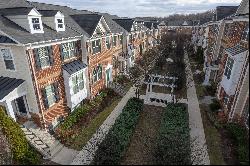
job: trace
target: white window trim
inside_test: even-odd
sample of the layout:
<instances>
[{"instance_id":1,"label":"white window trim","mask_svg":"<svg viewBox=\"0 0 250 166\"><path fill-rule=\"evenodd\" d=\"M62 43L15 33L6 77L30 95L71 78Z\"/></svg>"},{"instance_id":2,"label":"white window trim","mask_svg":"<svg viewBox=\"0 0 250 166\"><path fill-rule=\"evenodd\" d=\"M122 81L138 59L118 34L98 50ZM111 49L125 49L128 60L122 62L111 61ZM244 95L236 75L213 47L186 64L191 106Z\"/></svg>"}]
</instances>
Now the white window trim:
<instances>
[{"instance_id":1,"label":"white window trim","mask_svg":"<svg viewBox=\"0 0 250 166\"><path fill-rule=\"evenodd\" d=\"M64 61L71 59L75 57L76 57L75 53L74 49L75 51L76 44L75 46L74 41L70 42L64 43L61 44L63 45L67 45L67 48L71 48L69 47L72 42L73 44L73 49L70 49L69 51L69 49L65 51L64 48L63 46L63 53L67 53L69 55L66 59L64 55L63 58L64 56ZM71 55L72 53L73 50L73 55Z\"/></svg>"},{"instance_id":2,"label":"white window trim","mask_svg":"<svg viewBox=\"0 0 250 166\"><path fill-rule=\"evenodd\" d=\"M56 27L57 32L64 31L65 31L65 22L63 17L55 17L55 21ZM59 28L58 25L61 24L63 25L63 28ZM62 21L62 23L58 23L58 19L61 19Z\"/></svg>"},{"instance_id":3,"label":"white window trim","mask_svg":"<svg viewBox=\"0 0 250 166\"><path fill-rule=\"evenodd\" d=\"M85 70L84 69L77 72L70 76L72 77L70 77L71 83L71 87L70 87L72 90L72 94L75 95L84 90L86 86L85 74ZM84 84L84 86L82 90L80 90L76 93L74 93L74 86L73 79L76 75L78 77L79 74L82 74L83 76L83 80L82 81ZM76 85L79 86L80 82L79 83L77 78L77 82Z\"/></svg>"},{"instance_id":4,"label":"white window trim","mask_svg":"<svg viewBox=\"0 0 250 166\"><path fill-rule=\"evenodd\" d=\"M42 67L41 65L41 69L45 69L51 67L50 62L50 56L48 50L49 49L47 49L49 61L49 65ZM39 53L38 55L39 59L39 60L41 64L41 59ZM45 48L46 50L46 47L39 47L41 48ZM39 48L38 47L38 49L39 49Z\"/></svg>"},{"instance_id":5,"label":"white window trim","mask_svg":"<svg viewBox=\"0 0 250 166\"><path fill-rule=\"evenodd\" d=\"M56 100L54 101L55 102L50 105L49 106L49 101L48 97L53 95L55 99L56 94L54 93L56 92L52 92L51 95L48 96L47 93L46 89L48 86L51 86L51 90L53 89L52 86L55 86L52 84L48 85L45 87L46 96L48 104L49 109L50 108L54 105L56 104Z\"/></svg>"},{"instance_id":6,"label":"white window trim","mask_svg":"<svg viewBox=\"0 0 250 166\"><path fill-rule=\"evenodd\" d=\"M5 68L7 71L14 72L16 71L16 66L14 57L12 51L10 47L0 47L0 49L9 49L11 57L12 57L13 64L14 66L14 70L8 69L7 70L6 65L5 66ZM1 51L0 50L0 54L3 60L4 65L6 63L4 62L4 58Z\"/></svg>"},{"instance_id":7,"label":"white window trim","mask_svg":"<svg viewBox=\"0 0 250 166\"><path fill-rule=\"evenodd\" d=\"M44 33L42 22L42 20L40 16L29 16L28 18L30 26L30 29L32 34L37 33ZM40 30L34 30L33 27L32 18L38 18L39 20L40 26Z\"/></svg>"},{"instance_id":8,"label":"white window trim","mask_svg":"<svg viewBox=\"0 0 250 166\"><path fill-rule=\"evenodd\" d=\"M91 39L91 43L92 55L95 55L101 53L102 42L102 38L98 39L100 38L92 40ZM100 51L95 53L93 52L93 48L97 48L95 47L93 47L92 43L94 40L95 44L96 47L96 41L99 40L100 40Z\"/></svg>"},{"instance_id":9,"label":"white window trim","mask_svg":"<svg viewBox=\"0 0 250 166\"><path fill-rule=\"evenodd\" d=\"M228 81L229 80L231 79L232 72L233 74L233 66L234 68L235 60L234 59L228 56L228 58L225 66L224 75ZM229 79L227 78L226 71L227 67L228 68L230 69L230 74ZM231 70L228 65L229 60L229 57L233 62Z\"/></svg>"}]
</instances>

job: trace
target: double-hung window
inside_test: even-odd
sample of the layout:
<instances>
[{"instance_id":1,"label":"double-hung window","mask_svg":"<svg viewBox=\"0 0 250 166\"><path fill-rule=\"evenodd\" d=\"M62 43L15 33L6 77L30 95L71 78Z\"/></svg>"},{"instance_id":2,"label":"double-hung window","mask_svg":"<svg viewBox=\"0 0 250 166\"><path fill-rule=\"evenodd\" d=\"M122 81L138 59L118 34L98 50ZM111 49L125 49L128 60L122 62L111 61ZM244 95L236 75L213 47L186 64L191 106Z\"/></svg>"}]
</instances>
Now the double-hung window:
<instances>
[{"instance_id":1,"label":"double-hung window","mask_svg":"<svg viewBox=\"0 0 250 166\"><path fill-rule=\"evenodd\" d=\"M228 57L228 58L225 69L225 73L224 74L227 78L229 81L231 74L234 62L234 60L232 58Z\"/></svg>"},{"instance_id":2,"label":"double-hung window","mask_svg":"<svg viewBox=\"0 0 250 166\"><path fill-rule=\"evenodd\" d=\"M102 66L100 65L96 67L93 71L93 83L94 83L99 80L102 79Z\"/></svg>"},{"instance_id":3,"label":"double-hung window","mask_svg":"<svg viewBox=\"0 0 250 166\"><path fill-rule=\"evenodd\" d=\"M49 52L47 48L48 47L40 47L42 48L38 48L38 53L39 59L41 66L41 68L44 68L50 66L50 61Z\"/></svg>"},{"instance_id":4,"label":"double-hung window","mask_svg":"<svg viewBox=\"0 0 250 166\"><path fill-rule=\"evenodd\" d=\"M84 75L83 77L84 73L82 72L79 73L72 77L73 91L75 95L77 93L84 88Z\"/></svg>"},{"instance_id":5,"label":"double-hung window","mask_svg":"<svg viewBox=\"0 0 250 166\"><path fill-rule=\"evenodd\" d=\"M54 61L53 56L53 51L52 46L47 46L45 47L35 48L34 51L35 61L37 69L42 69L53 65Z\"/></svg>"},{"instance_id":6,"label":"double-hung window","mask_svg":"<svg viewBox=\"0 0 250 166\"><path fill-rule=\"evenodd\" d=\"M58 102L60 98L59 96L59 92L58 83L55 83L51 84L47 86L43 89L42 88L42 92L44 103L45 109L47 109L53 105L53 104Z\"/></svg>"},{"instance_id":7,"label":"double-hung window","mask_svg":"<svg viewBox=\"0 0 250 166\"><path fill-rule=\"evenodd\" d=\"M64 43L60 46L62 47L61 50L62 57L64 60L69 59L75 56L75 44L74 42L70 42L68 43Z\"/></svg>"},{"instance_id":8,"label":"double-hung window","mask_svg":"<svg viewBox=\"0 0 250 166\"><path fill-rule=\"evenodd\" d=\"M41 31L41 27L39 18L32 18L31 20L32 22L33 30L39 31L40 29Z\"/></svg>"},{"instance_id":9,"label":"double-hung window","mask_svg":"<svg viewBox=\"0 0 250 166\"><path fill-rule=\"evenodd\" d=\"M120 35L119 41L120 39L120 45L124 44L123 43L123 35Z\"/></svg>"},{"instance_id":10,"label":"double-hung window","mask_svg":"<svg viewBox=\"0 0 250 166\"><path fill-rule=\"evenodd\" d=\"M57 19L57 28L59 29L63 29L64 27L63 19Z\"/></svg>"},{"instance_id":11,"label":"double-hung window","mask_svg":"<svg viewBox=\"0 0 250 166\"><path fill-rule=\"evenodd\" d=\"M15 70L15 68L12 55L11 56L11 52L9 48L2 48L1 51L1 53L3 57L6 69L11 70Z\"/></svg>"},{"instance_id":12,"label":"double-hung window","mask_svg":"<svg viewBox=\"0 0 250 166\"><path fill-rule=\"evenodd\" d=\"M114 48L117 44L117 36L113 36L112 39L112 44Z\"/></svg>"},{"instance_id":13,"label":"double-hung window","mask_svg":"<svg viewBox=\"0 0 250 166\"><path fill-rule=\"evenodd\" d=\"M111 46L110 37L106 37L106 45L107 49L110 49Z\"/></svg>"},{"instance_id":14,"label":"double-hung window","mask_svg":"<svg viewBox=\"0 0 250 166\"><path fill-rule=\"evenodd\" d=\"M100 53L101 51L101 40L99 39L95 40L92 41L92 46L93 54Z\"/></svg>"}]
</instances>

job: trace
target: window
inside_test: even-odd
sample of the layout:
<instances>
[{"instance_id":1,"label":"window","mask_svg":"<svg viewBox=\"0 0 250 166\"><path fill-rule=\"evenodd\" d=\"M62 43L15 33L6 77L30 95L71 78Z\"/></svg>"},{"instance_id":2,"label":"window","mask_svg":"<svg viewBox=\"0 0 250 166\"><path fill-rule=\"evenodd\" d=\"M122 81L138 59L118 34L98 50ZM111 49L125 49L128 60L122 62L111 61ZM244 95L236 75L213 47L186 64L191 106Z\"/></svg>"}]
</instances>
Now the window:
<instances>
[{"instance_id":1,"label":"window","mask_svg":"<svg viewBox=\"0 0 250 166\"><path fill-rule=\"evenodd\" d=\"M112 39L113 42L112 43L113 47L115 47L117 43L117 36L113 36Z\"/></svg>"},{"instance_id":2,"label":"window","mask_svg":"<svg viewBox=\"0 0 250 166\"><path fill-rule=\"evenodd\" d=\"M102 79L102 66L100 65L96 67L93 71L93 83L94 83L99 80Z\"/></svg>"},{"instance_id":3,"label":"window","mask_svg":"<svg viewBox=\"0 0 250 166\"><path fill-rule=\"evenodd\" d=\"M242 35L242 40L248 41L249 39L249 24L248 22L245 26L245 28Z\"/></svg>"},{"instance_id":4,"label":"window","mask_svg":"<svg viewBox=\"0 0 250 166\"><path fill-rule=\"evenodd\" d=\"M110 37L107 37L106 40L106 45L107 49L110 49L111 46Z\"/></svg>"},{"instance_id":5,"label":"window","mask_svg":"<svg viewBox=\"0 0 250 166\"><path fill-rule=\"evenodd\" d=\"M57 19L57 25L58 29L63 29L64 27L63 19Z\"/></svg>"},{"instance_id":6,"label":"window","mask_svg":"<svg viewBox=\"0 0 250 166\"><path fill-rule=\"evenodd\" d=\"M229 57L228 58L226 66L224 75L228 78L226 79L230 79L231 74L234 62L234 60Z\"/></svg>"},{"instance_id":7,"label":"window","mask_svg":"<svg viewBox=\"0 0 250 166\"><path fill-rule=\"evenodd\" d=\"M81 72L72 77L73 91L75 95L77 93L84 88L84 74L85 73Z\"/></svg>"},{"instance_id":8,"label":"window","mask_svg":"<svg viewBox=\"0 0 250 166\"><path fill-rule=\"evenodd\" d=\"M50 66L50 61L49 52L47 48L48 47L40 47L42 48L38 48L38 53L39 59L41 66L41 68L46 68L44 67Z\"/></svg>"},{"instance_id":9,"label":"window","mask_svg":"<svg viewBox=\"0 0 250 166\"><path fill-rule=\"evenodd\" d=\"M1 51L1 53L3 57L6 69L11 70L15 70L15 68L12 55L11 54L10 49L6 48L2 48Z\"/></svg>"},{"instance_id":10,"label":"window","mask_svg":"<svg viewBox=\"0 0 250 166\"><path fill-rule=\"evenodd\" d=\"M44 103L45 108L47 109L53 105L55 103L59 101L59 92L58 83L55 83L51 84L47 86L43 89L42 88L42 92Z\"/></svg>"},{"instance_id":11,"label":"window","mask_svg":"<svg viewBox=\"0 0 250 166\"><path fill-rule=\"evenodd\" d=\"M41 30L41 26L40 23L39 18L32 18L32 23L34 31L35 30Z\"/></svg>"},{"instance_id":12,"label":"window","mask_svg":"<svg viewBox=\"0 0 250 166\"><path fill-rule=\"evenodd\" d=\"M75 57L75 43L73 42L68 42L70 43L65 43L61 45L61 55L63 60L69 59L73 57Z\"/></svg>"},{"instance_id":13,"label":"window","mask_svg":"<svg viewBox=\"0 0 250 166\"><path fill-rule=\"evenodd\" d=\"M97 40L93 40L92 42L92 46L93 54L100 53L101 51L101 40L99 39Z\"/></svg>"},{"instance_id":14,"label":"window","mask_svg":"<svg viewBox=\"0 0 250 166\"><path fill-rule=\"evenodd\" d=\"M120 40L119 38L120 41L121 46L123 43L123 35L120 35Z\"/></svg>"}]
</instances>

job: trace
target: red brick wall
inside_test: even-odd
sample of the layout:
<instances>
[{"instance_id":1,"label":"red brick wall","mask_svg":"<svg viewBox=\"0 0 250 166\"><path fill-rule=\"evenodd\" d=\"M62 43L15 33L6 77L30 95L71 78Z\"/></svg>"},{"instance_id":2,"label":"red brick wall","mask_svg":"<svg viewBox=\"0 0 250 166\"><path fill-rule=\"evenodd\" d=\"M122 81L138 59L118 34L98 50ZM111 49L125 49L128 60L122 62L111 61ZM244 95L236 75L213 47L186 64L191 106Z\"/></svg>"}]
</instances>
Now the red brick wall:
<instances>
[{"instance_id":1,"label":"red brick wall","mask_svg":"<svg viewBox=\"0 0 250 166\"><path fill-rule=\"evenodd\" d=\"M96 55L89 54L89 76L90 90L91 96L92 98L98 94L106 85L105 81L105 69L109 63L110 64L112 65L113 61L112 62L113 56L113 55L117 56L118 54L118 53L122 52L122 46L119 41L118 39L117 42L117 46L112 48L112 44L110 49L108 49L106 47L106 39L104 38L102 38L101 45L101 53L95 54ZM92 81L92 75L93 71L99 64L102 65L102 79L98 81L93 84ZM112 75L114 76L115 74L115 70L116 69L112 68Z\"/></svg>"},{"instance_id":2,"label":"red brick wall","mask_svg":"<svg viewBox=\"0 0 250 166\"><path fill-rule=\"evenodd\" d=\"M67 106L66 96L65 91L63 75L62 67L63 61L62 63L60 52L60 48L59 50L60 45L53 45L52 47L53 51L54 65L47 68L38 70L37 70L35 66L35 71L34 76L37 81L37 86L39 90L37 92L38 97L41 110L39 111L41 112L43 116L42 117L45 123L46 127L54 120L59 116L67 116L69 111L69 109ZM57 82L58 84L60 100L56 103L46 110L43 101L41 90L47 86L48 85ZM34 55L33 50L28 50L31 55L31 57L32 65L36 66L34 62ZM81 53L80 53L77 58L72 59L70 60L75 60L78 58L81 58Z\"/></svg>"}]
</instances>

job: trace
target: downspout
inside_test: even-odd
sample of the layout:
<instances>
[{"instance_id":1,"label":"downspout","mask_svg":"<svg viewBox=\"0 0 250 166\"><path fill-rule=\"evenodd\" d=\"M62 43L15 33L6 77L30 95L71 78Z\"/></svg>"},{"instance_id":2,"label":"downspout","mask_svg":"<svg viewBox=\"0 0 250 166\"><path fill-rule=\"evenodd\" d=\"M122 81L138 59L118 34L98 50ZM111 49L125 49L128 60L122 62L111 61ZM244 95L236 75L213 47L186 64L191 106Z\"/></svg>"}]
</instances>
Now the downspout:
<instances>
[{"instance_id":1,"label":"downspout","mask_svg":"<svg viewBox=\"0 0 250 166\"><path fill-rule=\"evenodd\" d=\"M42 118L43 122L42 127L46 128L45 127L45 120L44 115L42 111L41 105L38 95L39 97L39 90L37 84L38 86L37 80L34 73L35 73L35 70L33 65L32 64L31 58L32 59L30 56L30 54L28 51L28 60L32 75L34 85L36 90L35 89L36 94L36 98L38 106L38 108L41 110L39 111L42 115ZM33 49L31 47L31 44L29 44L29 49Z\"/></svg>"}]
</instances>

